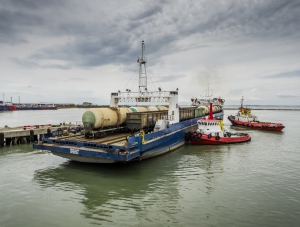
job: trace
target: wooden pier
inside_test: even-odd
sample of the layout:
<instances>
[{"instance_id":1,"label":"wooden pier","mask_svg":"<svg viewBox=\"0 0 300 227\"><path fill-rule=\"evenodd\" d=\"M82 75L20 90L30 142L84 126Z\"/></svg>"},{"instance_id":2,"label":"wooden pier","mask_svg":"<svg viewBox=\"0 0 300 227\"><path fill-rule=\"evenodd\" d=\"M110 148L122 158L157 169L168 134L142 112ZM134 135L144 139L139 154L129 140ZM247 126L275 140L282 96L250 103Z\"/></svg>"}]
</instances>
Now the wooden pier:
<instances>
[{"instance_id":1,"label":"wooden pier","mask_svg":"<svg viewBox=\"0 0 300 227\"><path fill-rule=\"evenodd\" d=\"M77 132L82 130L83 128L82 124L70 123L72 124L62 124L54 125L50 124L44 125L28 125L16 127L8 127L0 128L0 147L20 144L33 143L35 142L42 141L44 137L47 133L50 137L53 133L57 135L64 133L69 133L73 130L77 131Z\"/></svg>"}]
</instances>

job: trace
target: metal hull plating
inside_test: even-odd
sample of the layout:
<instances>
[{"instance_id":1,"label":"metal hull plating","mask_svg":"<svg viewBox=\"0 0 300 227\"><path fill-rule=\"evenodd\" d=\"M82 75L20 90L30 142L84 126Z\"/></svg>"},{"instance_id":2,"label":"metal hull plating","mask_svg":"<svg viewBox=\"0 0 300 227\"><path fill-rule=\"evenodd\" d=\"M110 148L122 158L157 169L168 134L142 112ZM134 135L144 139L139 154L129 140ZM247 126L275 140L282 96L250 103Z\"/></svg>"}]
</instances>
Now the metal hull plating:
<instances>
[{"instance_id":1,"label":"metal hull plating","mask_svg":"<svg viewBox=\"0 0 300 227\"><path fill-rule=\"evenodd\" d=\"M16 110L14 106L4 105L0 105L0 111L11 111Z\"/></svg>"},{"instance_id":2,"label":"metal hull plating","mask_svg":"<svg viewBox=\"0 0 300 227\"><path fill-rule=\"evenodd\" d=\"M207 137L207 135L205 135L200 138L195 140L190 140L191 144L196 145L221 145L226 144L237 143L246 142L251 140L251 138L249 135L245 136L229 137L231 138L225 137L221 137L217 139L215 136L213 136L210 138Z\"/></svg>"},{"instance_id":3,"label":"metal hull plating","mask_svg":"<svg viewBox=\"0 0 300 227\"><path fill-rule=\"evenodd\" d=\"M133 136L128 138L128 147L124 146L117 146L105 144L106 145L90 142L75 142L71 140L49 139L45 139L45 143L34 144L34 148L51 151L55 155L79 162L98 163L105 163L126 162L146 159L161 155L174 150L185 144L185 134L189 131L197 127L197 120L205 117L200 117L172 124L166 129L159 131L150 133L143 136ZM215 113L215 117L223 117L223 112Z\"/></svg>"},{"instance_id":4,"label":"metal hull plating","mask_svg":"<svg viewBox=\"0 0 300 227\"><path fill-rule=\"evenodd\" d=\"M235 126L237 126L249 128L258 130L271 131L281 131L283 130L285 126L284 126L280 123L256 122L249 122L236 120L234 116L228 116L228 120Z\"/></svg>"}]
</instances>

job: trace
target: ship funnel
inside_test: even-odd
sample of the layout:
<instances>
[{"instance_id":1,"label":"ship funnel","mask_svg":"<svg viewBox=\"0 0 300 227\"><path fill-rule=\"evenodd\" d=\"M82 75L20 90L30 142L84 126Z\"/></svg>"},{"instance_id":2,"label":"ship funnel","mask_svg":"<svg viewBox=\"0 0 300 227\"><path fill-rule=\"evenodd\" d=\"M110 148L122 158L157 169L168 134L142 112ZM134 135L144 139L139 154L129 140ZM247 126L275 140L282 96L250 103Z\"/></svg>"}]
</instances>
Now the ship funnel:
<instances>
[{"instance_id":1,"label":"ship funnel","mask_svg":"<svg viewBox=\"0 0 300 227\"><path fill-rule=\"evenodd\" d=\"M213 113L212 107L212 103L210 103L210 110L209 119L212 120L213 120L213 116L212 111Z\"/></svg>"}]
</instances>

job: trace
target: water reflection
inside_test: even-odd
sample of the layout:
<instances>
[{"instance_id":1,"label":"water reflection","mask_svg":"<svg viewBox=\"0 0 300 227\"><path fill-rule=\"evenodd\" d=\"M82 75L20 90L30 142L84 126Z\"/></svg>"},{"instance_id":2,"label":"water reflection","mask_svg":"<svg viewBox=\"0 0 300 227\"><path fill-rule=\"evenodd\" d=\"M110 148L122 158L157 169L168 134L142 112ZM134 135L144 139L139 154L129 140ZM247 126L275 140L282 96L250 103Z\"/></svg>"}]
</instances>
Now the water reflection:
<instances>
[{"instance_id":1,"label":"water reflection","mask_svg":"<svg viewBox=\"0 0 300 227\"><path fill-rule=\"evenodd\" d=\"M121 223L123 219L128 221L128 217L133 217L138 224L146 219L151 223L155 218L152 211L158 209L165 213L171 214L175 214L179 211L178 202L180 198L178 192L178 178L172 174L172 169L177 168L176 159L176 152L171 155L167 155L145 161L126 164L108 165L86 164L68 161L57 168L39 170L35 171L34 179L44 190L49 189L75 193L78 201L84 205L84 209L81 213L84 218L89 219L98 224L105 222L116 222Z\"/></svg>"}]
</instances>

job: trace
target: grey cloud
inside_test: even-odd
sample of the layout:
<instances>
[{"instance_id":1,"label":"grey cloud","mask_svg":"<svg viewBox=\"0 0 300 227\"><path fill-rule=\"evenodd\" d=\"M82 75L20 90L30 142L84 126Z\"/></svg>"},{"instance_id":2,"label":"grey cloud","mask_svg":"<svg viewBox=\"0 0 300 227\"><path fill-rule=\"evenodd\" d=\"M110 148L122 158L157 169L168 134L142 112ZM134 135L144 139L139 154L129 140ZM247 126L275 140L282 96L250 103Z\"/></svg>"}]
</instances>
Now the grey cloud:
<instances>
[{"instance_id":1,"label":"grey cloud","mask_svg":"<svg viewBox=\"0 0 300 227\"><path fill-rule=\"evenodd\" d=\"M71 7L71 2L65 1L61 7L55 0L51 6L51 10L47 11L39 4L29 0L25 1L13 1L14 5L18 6L19 21L24 20L18 24L11 16L7 18L5 23L0 22L0 30L5 34L0 36L0 42L10 42L9 37L15 42L27 42L26 34L32 33L36 35L55 38L69 36L74 38L62 45L57 45L41 49L27 58L37 62L41 60L63 60L68 65L80 67L91 67L109 64L124 64L133 63L140 52L138 42L145 38L147 55L156 54L153 64L160 61L159 56L176 53L195 46L191 45L183 49L175 43L193 35L197 35L213 40L233 42L239 42L241 37L254 40L259 39L271 40L285 38L300 38L300 19L299 10L300 6L298 1L260 1L256 2L249 0L239 4L235 1L218 2L204 1L177 1L167 1L154 3L146 1L141 4L132 3L132 11L127 12L119 11L99 12L99 17L92 20L86 15L89 11L80 9L82 2L78 2ZM23 5L25 9L38 8L43 10L34 12L28 11L19 14ZM12 15L16 12L11 9L5 13ZM69 7L76 11L67 10ZM57 65L58 69L63 66ZM80 12L79 16L75 12ZM100 1L99 5L104 4Z\"/></svg>"},{"instance_id":2,"label":"grey cloud","mask_svg":"<svg viewBox=\"0 0 300 227\"><path fill-rule=\"evenodd\" d=\"M296 97L300 97L300 95L293 94L289 93L280 93L276 95L281 98L289 98Z\"/></svg>"},{"instance_id":3,"label":"grey cloud","mask_svg":"<svg viewBox=\"0 0 300 227\"><path fill-rule=\"evenodd\" d=\"M160 77L159 81L157 82L173 82L178 79L183 78L187 75L181 74L179 75L172 75L164 76Z\"/></svg>"},{"instance_id":4,"label":"grey cloud","mask_svg":"<svg viewBox=\"0 0 300 227\"><path fill-rule=\"evenodd\" d=\"M33 0L4 0L5 5L13 5L14 9L15 7L23 9L24 8L32 10L35 10L47 7L58 6L58 5L62 6L64 4L63 1L55 0L37 0L39 1Z\"/></svg>"},{"instance_id":5,"label":"grey cloud","mask_svg":"<svg viewBox=\"0 0 300 227\"><path fill-rule=\"evenodd\" d=\"M70 65L54 64L42 64L37 61L33 59L25 59L15 58L11 58L12 61L21 66L29 68L57 68L62 70L66 70L71 69L71 67Z\"/></svg>"},{"instance_id":6,"label":"grey cloud","mask_svg":"<svg viewBox=\"0 0 300 227\"><path fill-rule=\"evenodd\" d=\"M44 20L40 17L35 15L29 15L22 12L18 11L17 12L0 8L0 43L7 43L11 44L20 43L24 43L28 42L24 36L30 29L30 27L35 26L40 26L42 25Z\"/></svg>"},{"instance_id":7,"label":"grey cloud","mask_svg":"<svg viewBox=\"0 0 300 227\"><path fill-rule=\"evenodd\" d=\"M145 11L144 11L137 15L132 18L131 20L136 21L138 21L152 16L162 12L162 7L157 5L156 5L152 7L151 7ZM146 5L145 5L146 7L148 6Z\"/></svg>"},{"instance_id":8,"label":"grey cloud","mask_svg":"<svg viewBox=\"0 0 300 227\"><path fill-rule=\"evenodd\" d=\"M287 78L296 77L300 77L300 70L295 71L285 72L281 73L267 76L264 77L267 78L271 78L269 79L278 78Z\"/></svg>"}]
</instances>

